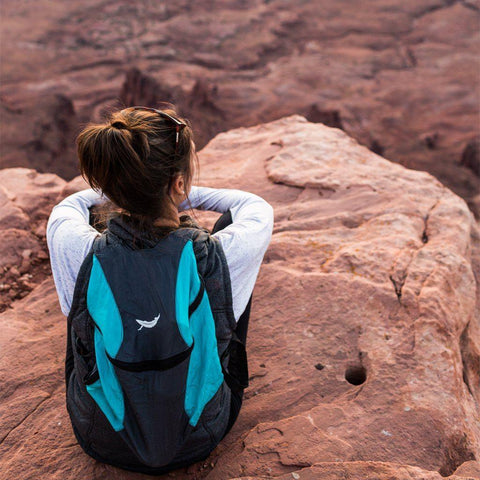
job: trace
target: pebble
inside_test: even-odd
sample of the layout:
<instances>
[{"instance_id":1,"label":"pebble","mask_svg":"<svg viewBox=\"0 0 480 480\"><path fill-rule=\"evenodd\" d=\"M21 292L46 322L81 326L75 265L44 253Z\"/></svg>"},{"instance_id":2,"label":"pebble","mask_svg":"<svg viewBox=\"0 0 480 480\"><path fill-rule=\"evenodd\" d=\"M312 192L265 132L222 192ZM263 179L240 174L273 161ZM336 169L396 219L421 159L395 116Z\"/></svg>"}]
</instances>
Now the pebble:
<instances>
[{"instance_id":1,"label":"pebble","mask_svg":"<svg viewBox=\"0 0 480 480\"><path fill-rule=\"evenodd\" d=\"M46 222L40 225L35 229L34 234L40 237L45 237L46 235Z\"/></svg>"},{"instance_id":2,"label":"pebble","mask_svg":"<svg viewBox=\"0 0 480 480\"><path fill-rule=\"evenodd\" d=\"M22 251L22 256L24 259L28 259L31 255L32 254L32 250L31 249L27 249Z\"/></svg>"},{"instance_id":3,"label":"pebble","mask_svg":"<svg viewBox=\"0 0 480 480\"><path fill-rule=\"evenodd\" d=\"M45 260L49 258L49 257L48 253L44 250L40 250L37 256L37 258L42 259L40 260Z\"/></svg>"},{"instance_id":4,"label":"pebble","mask_svg":"<svg viewBox=\"0 0 480 480\"><path fill-rule=\"evenodd\" d=\"M14 267L11 267L10 270L10 274L16 277L20 276L20 272L19 272L18 268Z\"/></svg>"}]
</instances>

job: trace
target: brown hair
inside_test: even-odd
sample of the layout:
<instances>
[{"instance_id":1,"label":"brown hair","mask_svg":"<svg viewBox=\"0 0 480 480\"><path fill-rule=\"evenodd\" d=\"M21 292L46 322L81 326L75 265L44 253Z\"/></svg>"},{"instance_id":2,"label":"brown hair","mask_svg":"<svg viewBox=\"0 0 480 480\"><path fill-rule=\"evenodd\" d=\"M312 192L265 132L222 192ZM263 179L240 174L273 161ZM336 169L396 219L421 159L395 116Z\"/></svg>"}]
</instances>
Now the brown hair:
<instances>
[{"instance_id":1,"label":"brown hair","mask_svg":"<svg viewBox=\"0 0 480 480\"><path fill-rule=\"evenodd\" d=\"M93 189L102 191L112 202L126 213L143 230L151 230L155 219L162 216L167 201L172 201L170 194L170 186L176 175L183 174L187 186L192 183L194 166L198 174L198 159L195 152L192 130L188 121L180 118L173 108L164 109L163 112L188 125L180 131L177 148L175 124L171 120L149 110L135 110L131 107L111 114L105 123L87 125L77 138L77 148L81 174Z\"/></svg>"}]
</instances>

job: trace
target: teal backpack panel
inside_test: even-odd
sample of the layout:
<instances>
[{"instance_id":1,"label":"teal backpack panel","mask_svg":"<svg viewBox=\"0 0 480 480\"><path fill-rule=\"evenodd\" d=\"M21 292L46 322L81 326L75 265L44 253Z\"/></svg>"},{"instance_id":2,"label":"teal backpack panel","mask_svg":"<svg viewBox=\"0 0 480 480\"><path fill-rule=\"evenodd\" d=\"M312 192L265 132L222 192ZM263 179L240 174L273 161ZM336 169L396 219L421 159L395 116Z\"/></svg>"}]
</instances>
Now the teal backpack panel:
<instances>
[{"instance_id":1,"label":"teal backpack panel","mask_svg":"<svg viewBox=\"0 0 480 480\"><path fill-rule=\"evenodd\" d=\"M107 357L106 352L113 357L117 354L123 339L123 328L120 314L112 292L97 257L93 254L93 262L87 294L87 303L88 309L95 323L94 341L97 367L100 378L92 384L86 386L87 391L97 403L110 422L115 431L119 431L123 429L125 410L123 394L112 364Z\"/></svg>"},{"instance_id":2,"label":"teal backpack panel","mask_svg":"<svg viewBox=\"0 0 480 480\"><path fill-rule=\"evenodd\" d=\"M183 249L178 271L176 289L176 312L179 329L187 343L193 335L195 342L191 355L191 359L188 372L185 400L185 410L190 419L190 425L195 426L205 406L218 390L223 382L223 374L219 358L215 330L215 324L206 289L197 308L188 319L188 309L199 293L201 288L201 282L198 274L196 261L191 240L189 240Z\"/></svg>"},{"instance_id":3,"label":"teal backpack panel","mask_svg":"<svg viewBox=\"0 0 480 480\"><path fill-rule=\"evenodd\" d=\"M189 315L189 306L198 294L200 287L200 281L198 277L196 262L191 241L187 241L182 251L178 267L177 278L175 292L175 303L176 319L179 330L186 344L191 345L193 341L192 333L190 328Z\"/></svg>"}]
</instances>

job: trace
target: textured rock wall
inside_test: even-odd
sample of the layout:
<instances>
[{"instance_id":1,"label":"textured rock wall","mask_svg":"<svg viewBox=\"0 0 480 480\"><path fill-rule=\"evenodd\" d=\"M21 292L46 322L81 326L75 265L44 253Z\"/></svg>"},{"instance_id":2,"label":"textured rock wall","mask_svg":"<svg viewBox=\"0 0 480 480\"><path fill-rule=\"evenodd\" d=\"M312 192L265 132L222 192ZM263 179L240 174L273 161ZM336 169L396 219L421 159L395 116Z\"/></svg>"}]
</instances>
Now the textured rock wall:
<instances>
[{"instance_id":1,"label":"textured rock wall","mask_svg":"<svg viewBox=\"0 0 480 480\"><path fill-rule=\"evenodd\" d=\"M378 156L341 131L294 116L268 124L234 130L217 136L201 153L201 184L222 188L239 188L258 193L275 207L274 234L255 288L247 346L251 380L238 421L207 461L172 473L168 478L247 479L259 478L330 479L350 478L401 479L480 478L479 373L480 345L479 230L465 202L427 173L405 169ZM0 317L2 323L0 372L1 392L0 456L3 460L0 478L117 479L149 478L97 463L82 452L74 438L64 404L63 366L66 328L50 275L22 299L13 301ZM6 198L0 212L19 206L28 188L31 192L30 206L49 198L41 207L43 226L54 198L63 187L62 195L85 186L78 179L68 184L54 176L16 169L0 171ZM216 215L199 212L198 217L210 226ZM28 217L17 227L28 235Z\"/></svg>"}]
</instances>

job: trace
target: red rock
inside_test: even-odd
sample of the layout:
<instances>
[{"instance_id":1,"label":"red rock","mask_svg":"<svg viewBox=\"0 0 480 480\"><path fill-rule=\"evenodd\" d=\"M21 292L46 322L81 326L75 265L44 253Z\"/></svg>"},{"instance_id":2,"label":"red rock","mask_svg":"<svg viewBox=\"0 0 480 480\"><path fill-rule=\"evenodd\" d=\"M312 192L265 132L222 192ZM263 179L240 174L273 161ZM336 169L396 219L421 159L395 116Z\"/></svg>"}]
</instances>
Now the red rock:
<instances>
[{"instance_id":1,"label":"red rock","mask_svg":"<svg viewBox=\"0 0 480 480\"><path fill-rule=\"evenodd\" d=\"M320 106L315 104L310 107L308 112L305 116L308 121L316 123L322 123L330 127L338 128L343 129L339 110L322 110Z\"/></svg>"},{"instance_id":2,"label":"red rock","mask_svg":"<svg viewBox=\"0 0 480 480\"><path fill-rule=\"evenodd\" d=\"M185 105L179 104L183 111L188 112L188 116L193 126L196 144L199 149L206 145L207 142L219 132L225 130L226 124L226 113L218 106L218 87L202 79L196 81L191 91L185 99Z\"/></svg>"},{"instance_id":3,"label":"red rock","mask_svg":"<svg viewBox=\"0 0 480 480\"><path fill-rule=\"evenodd\" d=\"M480 466L479 462L473 461L469 461L464 463L455 471L455 475L458 475L466 477L475 478L480 478Z\"/></svg>"},{"instance_id":4,"label":"red rock","mask_svg":"<svg viewBox=\"0 0 480 480\"><path fill-rule=\"evenodd\" d=\"M172 88L161 84L152 77L144 74L139 69L132 69L127 72L120 94L120 101L122 105L141 105L145 106L152 105L162 107L162 102L175 104L180 114L188 114L188 118L193 125L196 145L199 150L214 136L225 127L225 115L216 104L217 88L204 80L197 80L189 92L185 92L180 88Z\"/></svg>"},{"instance_id":5,"label":"red rock","mask_svg":"<svg viewBox=\"0 0 480 480\"><path fill-rule=\"evenodd\" d=\"M480 179L458 163L467 144L478 135L479 56L478 1L413 0L363 2L356 0L333 2L293 2L216 2L214 9L209 2L197 1L190 4L155 2L143 4L121 0L113 4L94 0L87 3L63 2L61 6L42 0L19 7L16 0L4 0L2 12L4 23L1 52L0 125L3 133L1 166L27 166L54 172L70 180L78 171L73 148L61 153L66 138L55 123L56 95L63 95L68 112L72 101L79 126L124 103L176 101L186 117L194 121L199 147L220 131L254 125L296 113L308 115L313 104L323 112L337 112L342 126L349 135L391 160L422 171L429 171L477 209L478 203L470 200L480 191ZM209 99L206 111L196 107L195 83L203 83ZM140 73L140 82L130 80L133 67ZM24 149L31 144L45 146L43 151Z\"/></svg>"},{"instance_id":6,"label":"red rock","mask_svg":"<svg viewBox=\"0 0 480 480\"><path fill-rule=\"evenodd\" d=\"M445 477L441 476L438 472L427 471L418 467L401 465L393 463L384 462L347 462L339 463L329 462L327 463L318 463L313 466L301 469L275 478L278 480L321 480L357 479L380 480L390 479L395 480L441 480L445 478L452 480L470 480L480 477L462 474ZM238 477L231 480L255 480L266 477Z\"/></svg>"},{"instance_id":7,"label":"red rock","mask_svg":"<svg viewBox=\"0 0 480 480\"><path fill-rule=\"evenodd\" d=\"M78 191L90 188L87 182L80 176L78 176L73 179L67 183L65 183L63 188L59 195L59 197L55 200L59 201L64 198Z\"/></svg>"},{"instance_id":8,"label":"red rock","mask_svg":"<svg viewBox=\"0 0 480 480\"><path fill-rule=\"evenodd\" d=\"M12 281L21 274L36 270L39 275L37 281L44 278L42 268L38 269L41 264L45 266L48 258L47 247L45 243L45 226L54 201L67 183L55 174L40 174L34 170L22 168L0 169L0 230L2 240L0 262L0 283L10 287L0 290L0 311L4 311L25 287Z\"/></svg>"},{"instance_id":9,"label":"red rock","mask_svg":"<svg viewBox=\"0 0 480 480\"><path fill-rule=\"evenodd\" d=\"M6 111L2 112L2 127L6 141L4 141L2 160L0 164L2 168L9 167L22 166L36 169L40 172L54 172L65 178L71 178L79 173L74 145L75 134L78 128L78 122L71 99L64 95L56 93L52 94L37 95L32 97L31 93L25 97L30 97L28 108L19 112Z\"/></svg>"},{"instance_id":10,"label":"red rock","mask_svg":"<svg viewBox=\"0 0 480 480\"><path fill-rule=\"evenodd\" d=\"M134 68L129 70L126 74L125 80L120 91L120 100L122 105L129 106L137 105L142 106L156 106L160 101L169 102L174 102L175 94L167 87L162 85L154 79L144 74L138 68Z\"/></svg>"},{"instance_id":11,"label":"red rock","mask_svg":"<svg viewBox=\"0 0 480 480\"><path fill-rule=\"evenodd\" d=\"M476 276L480 270L480 233L467 204L429 174L408 169L379 157L338 129L310 123L296 116L253 127L221 133L201 153L201 184L217 187L240 188L259 194L275 207L274 234L255 288L247 346L251 378L237 423L206 461L163 477L221 479L277 478L334 479L342 478L403 479L478 478L480 447L479 406L480 290ZM76 442L65 410L63 369L66 321L61 314L50 276L2 314L0 416L2 472L5 478L100 479L150 478L100 464L84 454ZM214 216L199 215L211 222Z\"/></svg>"},{"instance_id":12,"label":"red rock","mask_svg":"<svg viewBox=\"0 0 480 480\"><path fill-rule=\"evenodd\" d=\"M480 137L470 141L467 145L462 153L460 164L470 169L476 175L480 177Z\"/></svg>"}]
</instances>

